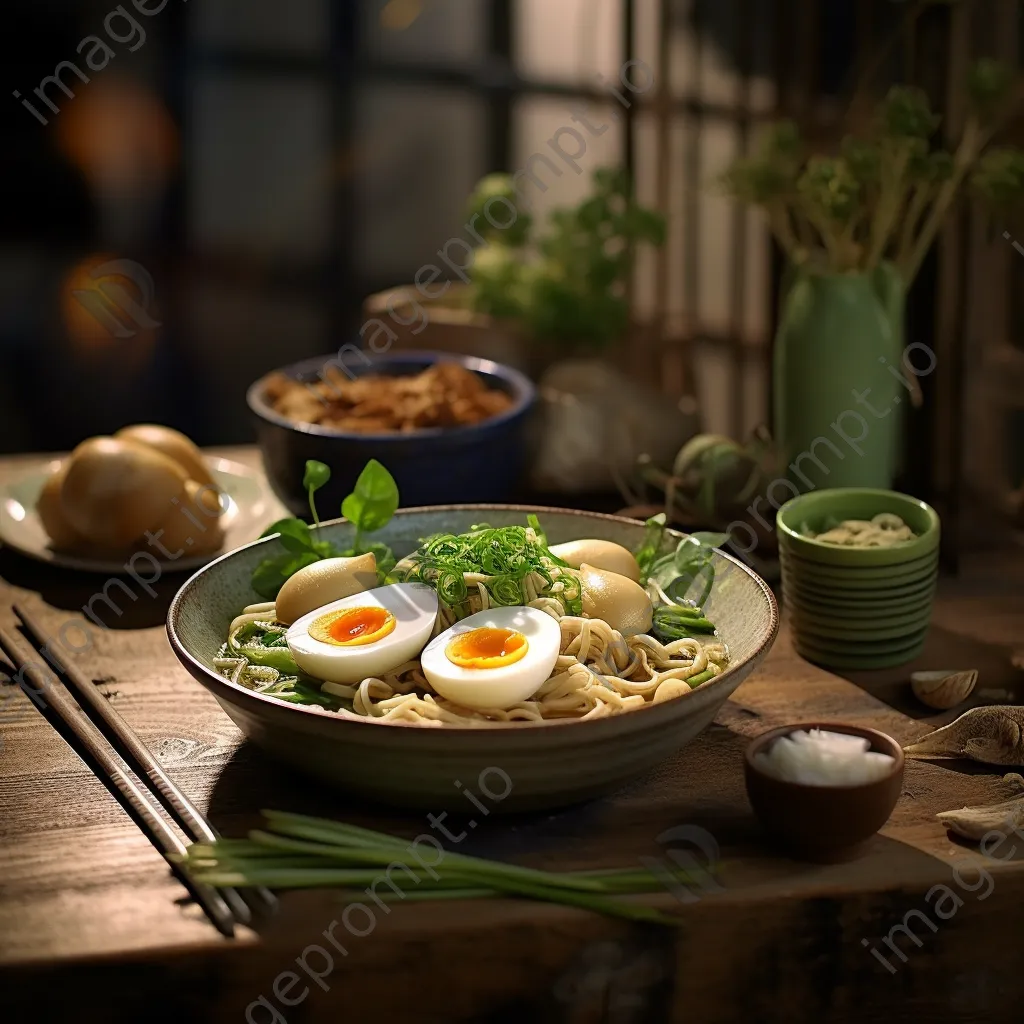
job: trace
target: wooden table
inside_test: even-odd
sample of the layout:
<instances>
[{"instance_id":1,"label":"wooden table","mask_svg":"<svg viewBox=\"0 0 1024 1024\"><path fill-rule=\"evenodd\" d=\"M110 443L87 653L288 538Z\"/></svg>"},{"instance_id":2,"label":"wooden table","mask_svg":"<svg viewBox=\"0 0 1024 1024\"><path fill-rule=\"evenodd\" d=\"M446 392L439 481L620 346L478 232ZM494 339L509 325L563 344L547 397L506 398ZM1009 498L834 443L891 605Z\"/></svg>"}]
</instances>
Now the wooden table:
<instances>
[{"instance_id":1,"label":"wooden table","mask_svg":"<svg viewBox=\"0 0 1024 1024\"><path fill-rule=\"evenodd\" d=\"M998 773L965 763L909 763L903 796L888 825L858 860L830 866L800 864L775 853L763 840L744 796L740 754L749 738L775 725L813 717L871 725L907 742L952 714L926 719L907 691L907 670L840 678L796 658L785 629L763 668L739 689L707 733L656 772L607 799L558 813L493 822L472 836L472 851L552 868L628 865L666 852L658 837L672 825L696 824L710 831L721 847L721 889L680 907L668 893L651 900L682 915L679 932L643 929L565 908L510 901L398 904L370 933L334 953L335 971L316 983L295 964L342 910L332 892L286 893L276 919L229 942L212 930L120 807L19 691L3 686L0 720L0 1021L174 1022L355 1021L704 1021L938 1021L987 1022L1018 1019L1024 993L1020 931L1024 867L1018 858L1002 864L950 839L933 817L937 811L1011 795ZM228 834L244 831L261 807L286 807L363 821L413 836L426 826L421 816L374 810L298 778L249 747L209 695L178 666L164 638L163 617L180 577L159 582L157 599L138 601L80 662L186 790ZM1021 572L1004 559L973 563L972 576L943 584L924 666L982 669L982 687L1020 694L1022 674L1010 666L1010 649L1024 634ZM56 571L0 551L0 621L11 624L10 600L23 601L55 629L74 616L103 579ZM957 895L937 917L924 895L941 884ZM904 920L918 938L894 933L906 962L881 943ZM0 483L25 466L19 460L0 461ZM326 972L327 965L314 950L304 954L313 974ZM254 452L231 450L230 456L254 462Z\"/></svg>"}]
</instances>

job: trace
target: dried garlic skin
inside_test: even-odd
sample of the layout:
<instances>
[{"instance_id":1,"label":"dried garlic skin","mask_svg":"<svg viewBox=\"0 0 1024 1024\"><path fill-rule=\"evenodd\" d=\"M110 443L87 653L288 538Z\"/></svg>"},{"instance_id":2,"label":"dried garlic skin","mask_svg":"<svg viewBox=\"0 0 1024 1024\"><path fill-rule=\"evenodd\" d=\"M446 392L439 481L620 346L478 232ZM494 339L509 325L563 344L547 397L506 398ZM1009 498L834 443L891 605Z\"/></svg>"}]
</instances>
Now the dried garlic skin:
<instances>
[{"instance_id":1,"label":"dried garlic skin","mask_svg":"<svg viewBox=\"0 0 1024 1024\"><path fill-rule=\"evenodd\" d=\"M995 804L970 808L966 807L936 814L936 818L948 829L965 838L977 841L994 832L1007 836L1024 825L1024 797L1017 797Z\"/></svg>"},{"instance_id":2,"label":"dried garlic skin","mask_svg":"<svg viewBox=\"0 0 1024 1024\"><path fill-rule=\"evenodd\" d=\"M941 670L913 672L911 676L911 687L916 697L926 706L940 710L949 710L968 698L974 689L978 676L978 670L954 671Z\"/></svg>"},{"instance_id":3,"label":"dried garlic skin","mask_svg":"<svg viewBox=\"0 0 1024 1024\"><path fill-rule=\"evenodd\" d=\"M980 841L993 832L1006 836L1024 826L1024 796L1020 795L995 804L976 807L969 807L937 813L936 817L947 829L969 840ZM1001 780L1019 793L1024 793L1024 776L1018 773L1006 773Z\"/></svg>"},{"instance_id":4,"label":"dried garlic skin","mask_svg":"<svg viewBox=\"0 0 1024 1024\"><path fill-rule=\"evenodd\" d=\"M992 706L972 708L948 725L926 735L916 742L904 747L904 753L910 756L965 757L984 763L1003 765L1024 765L1024 707L1012 706Z\"/></svg>"}]
</instances>

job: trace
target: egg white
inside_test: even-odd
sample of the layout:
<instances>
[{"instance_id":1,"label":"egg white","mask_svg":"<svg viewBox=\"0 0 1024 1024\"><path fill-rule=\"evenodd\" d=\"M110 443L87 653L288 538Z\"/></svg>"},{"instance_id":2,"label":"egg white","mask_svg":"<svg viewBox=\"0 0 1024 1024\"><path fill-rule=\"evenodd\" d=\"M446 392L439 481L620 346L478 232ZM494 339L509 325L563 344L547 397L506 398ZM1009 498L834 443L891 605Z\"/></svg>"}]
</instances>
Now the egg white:
<instances>
[{"instance_id":1,"label":"egg white","mask_svg":"<svg viewBox=\"0 0 1024 1024\"><path fill-rule=\"evenodd\" d=\"M420 659L423 672L433 689L443 697L468 708L507 708L531 697L551 674L560 651L561 633L557 620L538 609L526 607L495 607L467 617L436 637L423 651ZM520 660L505 666L493 668L468 668L451 663L445 652L448 645L458 634L485 627L492 627L518 631L526 637L528 650Z\"/></svg>"},{"instance_id":2,"label":"egg white","mask_svg":"<svg viewBox=\"0 0 1024 1024\"><path fill-rule=\"evenodd\" d=\"M418 583L400 583L377 588L329 603L302 616L288 629L286 636L287 645L299 668L312 677L330 682L355 684L369 677L381 675L416 657L429 639L437 619L438 605L436 592L428 586ZM308 632L311 624L321 616L341 609L374 606L390 611L397 621L392 632L373 643L348 647L336 646L314 638Z\"/></svg>"}]
</instances>

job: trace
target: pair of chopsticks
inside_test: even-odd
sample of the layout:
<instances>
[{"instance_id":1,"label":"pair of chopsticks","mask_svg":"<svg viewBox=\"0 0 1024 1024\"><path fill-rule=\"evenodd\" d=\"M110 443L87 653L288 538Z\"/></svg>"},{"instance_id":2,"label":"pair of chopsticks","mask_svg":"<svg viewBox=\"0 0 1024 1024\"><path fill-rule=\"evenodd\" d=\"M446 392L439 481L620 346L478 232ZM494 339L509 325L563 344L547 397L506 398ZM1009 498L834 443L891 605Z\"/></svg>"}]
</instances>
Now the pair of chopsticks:
<instances>
[{"instance_id":1,"label":"pair of chopsticks","mask_svg":"<svg viewBox=\"0 0 1024 1024\"><path fill-rule=\"evenodd\" d=\"M233 936L236 923L249 924L254 912L269 913L276 908L276 898L266 888L247 890L248 903L235 888L215 888L194 881L177 860L187 849L161 812L161 805L186 835L195 841L213 842L219 834L173 782L143 742L85 674L61 653L58 646L25 611L14 605L14 610L32 644L13 632L0 628L0 648L15 668L22 688L56 729L58 718L71 736L61 732L94 773L102 780L164 858L212 923L226 936ZM137 785L130 773L134 773L143 786Z\"/></svg>"}]
</instances>

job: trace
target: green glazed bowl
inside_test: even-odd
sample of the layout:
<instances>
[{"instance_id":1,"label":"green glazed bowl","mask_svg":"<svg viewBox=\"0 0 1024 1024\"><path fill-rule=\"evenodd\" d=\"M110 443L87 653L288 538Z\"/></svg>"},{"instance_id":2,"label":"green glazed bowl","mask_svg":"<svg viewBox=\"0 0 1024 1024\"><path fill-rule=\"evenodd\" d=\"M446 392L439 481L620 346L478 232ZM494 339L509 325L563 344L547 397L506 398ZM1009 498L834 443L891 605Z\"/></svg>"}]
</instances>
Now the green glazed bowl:
<instances>
[{"instance_id":1,"label":"green glazed bowl","mask_svg":"<svg viewBox=\"0 0 1024 1024\"><path fill-rule=\"evenodd\" d=\"M871 621L844 619L840 617L831 617L815 613L785 601L784 604L794 629L805 635L854 642L896 639L923 627L929 623L931 616L930 606L901 615L886 617Z\"/></svg>"},{"instance_id":2,"label":"green glazed bowl","mask_svg":"<svg viewBox=\"0 0 1024 1024\"><path fill-rule=\"evenodd\" d=\"M840 582L849 580L868 581L881 585L925 574L929 571L937 569L939 559L937 550L921 558L894 566L876 566L864 567L824 565L804 558L782 545L780 549L780 560L785 561L796 572L803 576Z\"/></svg>"},{"instance_id":3,"label":"green glazed bowl","mask_svg":"<svg viewBox=\"0 0 1024 1024\"><path fill-rule=\"evenodd\" d=\"M921 558L937 549L940 536L940 522L937 513L923 501L894 491L859 488L839 488L814 491L792 498L780 507L776 518L780 547L811 561L833 566L861 567L878 566L896 566ZM821 542L803 535L800 530L805 525L815 532L823 531L829 519L868 519L881 512L889 512L900 516L917 535L913 540L890 548L852 548Z\"/></svg>"},{"instance_id":4,"label":"green glazed bowl","mask_svg":"<svg viewBox=\"0 0 1024 1024\"><path fill-rule=\"evenodd\" d=\"M791 563L779 562L783 581L793 582L799 586L813 589L824 594L851 595L865 594L876 597L883 597L894 592L905 592L915 587L920 589L926 584L938 578L938 567L885 581L864 580L852 578L837 579L801 572L792 568Z\"/></svg>"},{"instance_id":5,"label":"green glazed bowl","mask_svg":"<svg viewBox=\"0 0 1024 1024\"><path fill-rule=\"evenodd\" d=\"M186 671L207 688L250 741L271 756L346 793L392 805L433 810L467 806L457 784L478 792L500 771L507 794L490 808L496 812L563 806L613 790L671 756L708 727L728 697L768 654L778 632L778 610L770 588L748 568L719 550L714 552L715 585L706 607L730 653L730 665L721 675L685 695L620 715L588 721L496 723L484 728L426 727L347 718L309 706L287 704L228 681L211 665L232 618L246 605L260 600L249 583L255 565L281 549L276 535L242 547L214 561L188 580L172 601L166 626L172 649ZM505 505L461 505L402 510L373 539L390 545L400 558L416 548L421 538L441 532L462 533L475 524L524 525L529 511L537 514L552 543L587 537L616 541L635 551L645 537L643 523L612 516L564 510ZM318 536L344 547L351 544L352 528L344 521L321 525Z\"/></svg>"},{"instance_id":6,"label":"green glazed bowl","mask_svg":"<svg viewBox=\"0 0 1024 1024\"><path fill-rule=\"evenodd\" d=\"M842 597L846 595L861 595L865 597L882 598L900 596L924 589L938 578L938 566L908 575L902 575L886 581L868 580L853 578L836 579L795 571L787 561L780 559L780 564L783 583L791 582L804 589L813 590L822 594Z\"/></svg>"},{"instance_id":7,"label":"green glazed bowl","mask_svg":"<svg viewBox=\"0 0 1024 1024\"><path fill-rule=\"evenodd\" d=\"M886 653L843 653L823 650L819 647L794 640L794 647L797 653L806 660L824 667L843 670L875 670L899 666L914 660L924 650L926 635L903 649Z\"/></svg>"},{"instance_id":8,"label":"green glazed bowl","mask_svg":"<svg viewBox=\"0 0 1024 1024\"><path fill-rule=\"evenodd\" d=\"M835 588L803 582L783 573L783 589L813 604L825 604L838 609L850 608L859 609L887 606L924 599L932 600L937 584L937 575L905 586L874 589L858 588Z\"/></svg>"},{"instance_id":9,"label":"green glazed bowl","mask_svg":"<svg viewBox=\"0 0 1024 1024\"><path fill-rule=\"evenodd\" d=\"M913 601L900 601L856 604L852 603L834 603L805 599L797 595L791 590L783 590L783 603L787 611L815 616L823 623L830 621L849 624L853 628L859 628L862 623L879 623L890 620L894 617L921 613L931 608L933 597L931 592L924 596Z\"/></svg>"},{"instance_id":10,"label":"green glazed bowl","mask_svg":"<svg viewBox=\"0 0 1024 1024\"><path fill-rule=\"evenodd\" d=\"M805 647L827 654L871 655L897 653L923 640L928 633L928 624L917 629L905 631L902 635L893 638L873 640L843 640L811 634L803 630L799 631L799 643Z\"/></svg>"},{"instance_id":11,"label":"green glazed bowl","mask_svg":"<svg viewBox=\"0 0 1024 1024\"><path fill-rule=\"evenodd\" d=\"M817 618L804 617L795 611L790 614L790 621L795 631L810 642L822 641L831 644L858 647L863 644L885 643L906 638L922 629L927 627L931 618L930 610L926 610L902 621L875 625L865 628L854 629L840 624L835 626L833 619L827 622Z\"/></svg>"}]
</instances>

